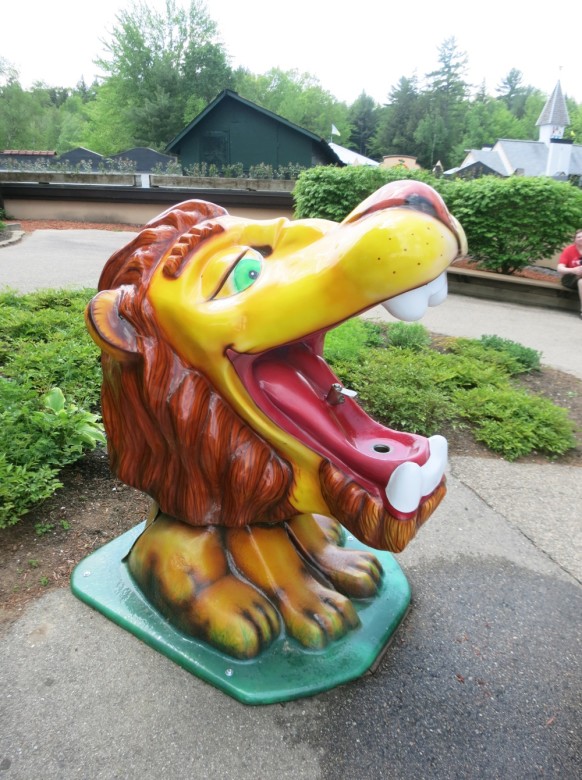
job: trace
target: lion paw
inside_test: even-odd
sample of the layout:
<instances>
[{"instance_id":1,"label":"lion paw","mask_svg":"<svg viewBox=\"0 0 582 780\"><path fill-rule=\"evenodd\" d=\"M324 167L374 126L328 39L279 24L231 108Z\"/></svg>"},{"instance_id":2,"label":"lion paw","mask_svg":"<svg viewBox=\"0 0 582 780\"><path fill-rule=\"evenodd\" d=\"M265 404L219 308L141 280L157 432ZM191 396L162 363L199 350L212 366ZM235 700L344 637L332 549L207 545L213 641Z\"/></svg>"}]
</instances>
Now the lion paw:
<instances>
[{"instance_id":1,"label":"lion paw","mask_svg":"<svg viewBox=\"0 0 582 780\"><path fill-rule=\"evenodd\" d=\"M183 631L206 641L234 657L246 659L254 657L267 647L280 632L280 618L273 604L255 588L239 579L230 572L221 533L214 527L195 528L162 514L151 523L137 540L128 557L128 565L133 577L145 594L169 621Z\"/></svg>"},{"instance_id":2,"label":"lion paw","mask_svg":"<svg viewBox=\"0 0 582 780\"><path fill-rule=\"evenodd\" d=\"M238 570L263 593L273 599L281 614L288 633L305 646L314 649L320 649L359 625L359 619L355 609L349 599L332 589L324 586L313 577L289 536L286 527L248 527L242 529L230 530L227 535L228 549Z\"/></svg>"},{"instance_id":3,"label":"lion paw","mask_svg":"<svg viewBox=\"0 0 582 780\"><path fill-rule=\"evenodd\" d=\"M360 623L357 613L350 600L338 593L321 585L313 578L306 576L294 588L279 594L278 604L288 633L304 646L313 649L323 649L331 642L344 636L348 631L357 627Z\"/></svg>"},{"instance_id":4,"label":"lion paw","mask_svg":"<svg viewBox=\"0 0 582 780\"><path fill-rule=\"evenodd\" d=\"M366 598L376 595L380 587L383 573L382 566L374 554L365 551L344 549L338 546L338 532L336 528L339 524L333 519L318 515L304 514L296 517L287 524L291 537L299 549L333 585L340 592L351 597Z\"/></svg>"},{"instance_id":5,"label":"lion paw","mask_svg":"<svg viewBox=\"0 0 582 780\"><path fill-rule=\"evenodd\" d=\"M191 606L191 619L196 634L214 646L240 659L254 658L276 638L280 632L280 623L278 613L271 603L254 588L231 575L221 579L204 590Z\"/></svg>"}]
</instances>

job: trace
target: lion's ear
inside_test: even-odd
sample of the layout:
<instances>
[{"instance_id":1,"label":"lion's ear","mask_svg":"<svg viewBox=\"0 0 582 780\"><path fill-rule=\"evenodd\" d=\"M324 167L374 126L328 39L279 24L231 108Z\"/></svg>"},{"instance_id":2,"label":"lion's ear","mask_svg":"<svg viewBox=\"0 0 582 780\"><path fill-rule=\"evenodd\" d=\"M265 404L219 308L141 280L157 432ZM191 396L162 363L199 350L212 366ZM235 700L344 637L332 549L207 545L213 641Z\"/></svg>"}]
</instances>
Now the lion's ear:
<instances>
[{"instance_id":1,"label":"lion's ear","mask_svg":"<svg viewBox=\"0 0 582 780\"><path fill-rule=\"evenodd\" d=\"M95 343L105 352L120 362L134 361L138 356L136 332L131 324L119 314L119 303L122 294L120 290L106 290L99 293L90 301L85 311L85 319L88 330Z\"/></svg>"}]
</instances>

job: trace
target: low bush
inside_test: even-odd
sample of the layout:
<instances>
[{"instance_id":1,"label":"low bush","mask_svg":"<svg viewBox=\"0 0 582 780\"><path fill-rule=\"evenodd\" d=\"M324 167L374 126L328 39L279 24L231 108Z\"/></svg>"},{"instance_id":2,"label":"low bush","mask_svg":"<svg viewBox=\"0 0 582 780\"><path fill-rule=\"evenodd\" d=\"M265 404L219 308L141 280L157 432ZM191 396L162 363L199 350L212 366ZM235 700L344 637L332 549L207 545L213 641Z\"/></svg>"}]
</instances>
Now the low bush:
<instances>
[{"instance_id":1,"label":"low bush","mask_svg":"<svg viewBox=\"0 0 582 780\"><path fill-rule=\"evenodd\" d=\"M445 338L433 349L425 340L430 337L423 327L416 324L397 323L383 327L389 347L365 347L363 340L355 348L353 336L348 339L349 347L342 353L337 347L341 342L336 334L336 345L324 354L341 382L358 393L363 407L374 417L390 427L430 436L446 426L458 427L469 425L476 439L509 461L535 451L552 456L562 454L576 445L571 421L566 410L544 398L513 387L512 378L539 365L539 354L511 341L489 337L479 340ZM391 339L394 331L401 343L396 347ZM336 330L353 328L349 322Z\"/></svg>"},{"instance_id":2,"label":"low bush","mask_svg":"<svg viewBox=\"0 0 582 780\"><path fill-rule=\"evenodd\" d=\"M388 325L355 318L328 333L324 354L342 383L358 392L362 405L371 415L388 426L430 436L446 426L470 426L478 440L511 461L534 450L556 456L575 446L572 424L565 410L544 399L513 387L512 376L537 369L540 355L518 344L491 336L480 340L442 339L435 345L423 325L398 323ZM59 470L105 440L97 412L101 378L98 350L85 330L83 311L94 290L48 291L26 295L9 292L0 293L0 529L17 522L30 508L60 487Z\"/></svg>"},{"instance_id":3,"label":"low bush","mask_svg":"<svg viewBox=\"0 0 582 780\"><path fill-rule=\"evenodd\" d=\"M482 387L455 394L455 400L459 414L473 424L475 438L483 443L490 449L503 455L506 459L511 461L535 451L543 452L549 455L561 455L575 445L571 422L566 410L553 404L549 399L533 395L525 391L509 387L499 388Z\"/></svg>"},{"instance_id":4,"label":"low bush","mask_svg":"<svg viewBox=\"0 0 582 780\"><path fill-rule=\"evenodd\" d=\"M505 179L489 176L473 180L448 182L442 193L449 209L461 223L467 236L470 256L486 270L508 274L544 258L550 258L566 244L570 242L575 230L582 222L582 190L568 183L556 181L549 177L512 177Z\"/></svg>"},{"instance_id":5,"label":"low bush","mask_svg":"<svg viewBox=\"0 0 582 780\"><path fill-rule=\"evenodd\" d=\"M431 338L426 328L421 323L414 323L396 322L388 325L388 342L390 346L398 348L407 348L415 351L419 351L431 344Z\"/></svg>"},{"instance_id":6,"label":"low bush","mask_svg":"<svg viewBox=\"0 0 582 780\"><path fill-rule=\"evenodd\" d=\"M0 294L0 528L13 524L37 502L53 494L60 485L58 474L62 467L80 458L84 452L104 442L104 435L95 409L98 403L100 383L99 351L92 342L84 326L83 310L94 291L50 291L24 295L8 292Z\"/></svg>"},{"instance_id":7,"label":"low bush","mask_svg":"<svg viewBox=\"0 0 582 780\"><path fill-rule=\"evenodd\" d=\"M357 318L352 318L328 333L325 342L325 350L326 358L332 362L342 360L358 360L368 347L382 346L386 344L385 330L379 324Z\"/></svg>"},{"instance_id":8,"label":"low bush","mask_svg":"<svg viewBox=\"0 0 582 780\"><path fill-rule=\"evenodd\" d=\"M427 182L434 187L438 187L438 180L429 173L422 171L410 171L402 167L392 168L385 168L366 166L347 166L343 168L337 168L333 166L320 166L305 170L300 175L293 191L296 218L322 218L340 222L363 200L380 187L391 181L409 178Z\"/></svg>"},{"instance_id":9,"label":"low bush","mask_svg":"<svg viewBox=\"0 0 582 780\"><path fill-rule=\"evenodd\" d=\"M541 369L541 353L538 351L515 342L495 335L484 335L478 340L486 347L507 354L513 357L519 366L521 366L523 372L529 372Z\"/></svg>"}]
</instances>

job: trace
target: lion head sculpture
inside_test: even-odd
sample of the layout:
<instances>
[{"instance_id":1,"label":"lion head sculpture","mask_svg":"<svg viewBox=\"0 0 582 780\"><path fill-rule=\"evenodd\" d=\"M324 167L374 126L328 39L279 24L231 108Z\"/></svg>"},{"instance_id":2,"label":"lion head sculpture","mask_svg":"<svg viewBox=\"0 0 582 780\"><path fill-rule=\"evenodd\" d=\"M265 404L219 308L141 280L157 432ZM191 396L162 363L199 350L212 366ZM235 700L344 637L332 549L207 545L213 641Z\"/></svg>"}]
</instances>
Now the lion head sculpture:
<instances>
[{"instance_id":1,"label":"lion head sculpture","mask_svg":"<svg viewBox=\"0 0 582 780\"><path fill-rule=\"evenodd\" d=\"M103 352L103 414L112 468L121 480L149 494L161 509L160 537L135 554L134 576L145 584L166 540L166 524L171 521L199 531L207 541L217 530L230 539L257 539L271 527L274 539L283 527L305 526L307 517L316 517L328 540L338 535L323 518L335 518L363 542L378 549L401 551L445 495L446 440L392 431L369 418L331 372L322 355L326 331L382 302L399 319L418 319L427 307L446 298L446 267L466 246L463 232L434 189L415 181L387 184L358 206L341 224L318 219L253 221L229 215L223 208L201 201L186 201L164 212L108 261L86 315L89 331ZM172 598L156 585L156 603L179 624L196 633L199 619L190 607L167 607ZM299 530L292 538L296 548L310 548ZM264 592L270 592L251 573L244 574Z\"/></svg>"}]
</instances>

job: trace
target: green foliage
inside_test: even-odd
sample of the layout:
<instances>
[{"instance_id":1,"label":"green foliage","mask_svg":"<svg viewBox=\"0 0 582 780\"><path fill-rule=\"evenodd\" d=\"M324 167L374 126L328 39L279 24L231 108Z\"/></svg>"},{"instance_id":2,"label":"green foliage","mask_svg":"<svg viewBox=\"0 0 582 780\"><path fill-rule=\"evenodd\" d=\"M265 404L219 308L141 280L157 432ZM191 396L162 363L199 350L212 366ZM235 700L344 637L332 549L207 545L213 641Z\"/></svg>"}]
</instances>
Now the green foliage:
<instances>
[{"instance_id":1,"label":"green foliage","mask_svg":"<svg viewBox=\"0 0 582 780\"><path fill-rule=\"evenodd\" d=\"M334 98L332 94L325 90L315 76L295 70L284 71L279 68L272 68L263 75L255 75L244 69L239 69L234 76L236 84L235 88L239 95L286 119L300 127L310 131L324 138L329 139L332 123L336 126L344 139L348 138L350 131L347 106Z\"/></svg>"},{"instance_id":2,"label":"green foliage","mask_svg":"<svg viewBox=\"0 0 582 780\"><path fill-rule=\"evenodd\" d=\"M98 62L107 77L89 111L90 125L87 135L89 147L104 154L111 154L135 145L162 149L224 88L232 86L232 72L227 60L227 55L219 41L217 28L201 0L192 0L183 8L174 0L167 0L164 10L158 11L142 0L138 0L127 10L122 10L117 17L118 24L105 44L106 53Z\"/></svg>"},{"instance_id":3,"label":"green foliage","mask_svg":"<svg viewBox=\"0 0 582 780\"><path fill-rule=\"evenodd\" d=\"M54 386L59 386L67 397L73 399L83 408L94 408L99 400L100 374L99 352L87 333L84 323L84 309L92 294L91 290L71 291L64 290L50 291L21 296L9 292L0 294L0 369L3 376L20 384L28 384L40 394L46 393Z\"/></svg>"},{"instance_id":4,"label":"green foliage","mask_svg":"<svg viewBox=\"0 0 582 780\"><path fill-rule=\"evenodd\" d=\"M508 340L486 337L481 340L448 339L435 345L427 344L426 331L413 328L409 325L396 329L398 347L393 342L394 325L376 327L373 347L367 343L365 326L349 321L327 335L325 357L343 384L357 391L362 405L372 416L392 428L428 435L436 433L446 425L456 427L470 425L476 439L510 461L536 450L549 455L562 454L575 445L572 423L566 410L553 404L547 399L515 388L510 380L514 375L537 368L539 358L537 353ZM382 349L383 332L389 345Z\"/></svg>"},{"instance_id":5,"label":"green foliage","mask_svg":"<svg viewBox=\"0 0 582 780\"><path fill-rule=\"evenodd\" d=\"M387 106L379 110L376 132L371 143L371 153L377 157L388 155L407 154L417 157L421 151L420 147L414 136L424 111L424 100L418 88L418 82L416 77L407 78L403 76L389 93Z\"/></svg>"},{"instance_id":6,"label":"green foliage","mask_svg":"<svg viewBox=\"0 0 582 780\"><path fill-rule=\"evenodd\" d=\"M325 341L325 358L332 362L341 360L348 361L357 361L367 348L383 346L386 342L383 329L380 325L373 322L357 318L353 318L327 333Z\"/></svg>"},{"instance_id":7,"label":"green foliage","mask_svg":"<svg viewBox=\"0 0 582 780\"><path fill-rule=\"evenodd\" d=\"M538 351L520 344L509 339L505 339L495 335L482 335L480 341L484 346L497 351L511 355L517 362L523 372L528 372L541 369L541 353Z\"/></svg>"},{"instance_id":8,"label":"green foliage","mask_svg":"<svg viewBox=\"0 0 582 780\"><path fill-rule=\"evenodd\" d=\"M512 388L503 388L480 387L456 395L455 400L461 415L473 423L475 437L493 451L501 453L507 460L514 460L535 451L540 451L552 455L560 455L575 445L571 422L565 409L556 406L546 398L533 396L525 391Z\"/></svg>"},{"instance_id":9,"label":"green foliage","mask_svg":"<svg viewBox=\"0 0 582 780\"><path fill-rule=\"evenodd\" d=\"M504 179L489 176L471 181L450 181L441 191L449 209L461 223L467 235L470 256L488 270L504 273L511 273L538 260L550 257L567 243L576 229L582 222L582 191L564 182L559 182L547 177L515 177Z\"/></svg>"},{"instance_id":10,"label":"green foliage","mask_svg":"<svg viewBox=\"0 0 582 780\"><path fill-rule=\"evenodd\" d=\"M418 323L395 322L388 325L388 342L390 346L398 348L405 348L418 351L431 345L431 338L427 330L422 324Z\"/></svg>"},{"instance_id":11,"label":"green foliage","mask_svg":"<svg viewBox=\"0 0 582 780\"><path fill-rule=\"evenodd\" d=\"M97 415L88 409L94 408L98 400L100 383L99 354L84 327L83 310L92 293L85 291L46 291L27 295L5 292L0 297L0 528L16 523L25 512L38 502L50 496L60 485L58 474L62 467L79 459L83 452L105 442L103 432Z\"/></svg>"},{"instance_id":12,"label":"green foliage","mask_svg":"<svg viewBox=\"0 0 582 780\"><path fill-rule=\"evenodd\" d=\"M434 368L425 354L406 349L375 349L368 350L356 360L342 359L329 361L340 380L345 386L358 392L359 400L371 416L390 427L430 435L435 434L452 415L452 402L447 392L436 379ZM423 357L417 360L420 353Z\"/></svg>"},{"instance_id":13,"label":"green foliage","mask_svg":"<svg viewBox=\"0 0 582 780\"><path fill-rule=\"evenodd\" d=\"M484 364L491 365L505 374L512 376L540 369L540 353L510 340L495 336L482 336L479 340L460 338L448 340L448 349L455 354Z\"/></svg>"},{"instance_id":14,"label":"green foliage","mask_svg":"<svg viewBox=\"0 0 582 780\"><path fill-rule=\"evenodd\" d=\"M348 115L352 130L349 140L348 145L359 153L366 156L370 157L372 141L376 131L380 114L379 109L374 100L363 91L350 107Z\"/></svg>"},{"instance_id":15,"label":"green foliage","mask_svg":"<svg viewBox=\"0 0 582 780\"><path fill-rule=\"evenodd\" d=\"M54 524L48 523L39 522L35 524L35 532L38 536L42 536L47 534L54 529Z\"/></svg>"},{"instance_id":16,"label":"green foliage","mask_svg":"<svg viewBox=\"0 0 582 780\"><path fill-rule=\"evenodd\" d=\"M272 165L262 162L255 165L249 167L249 177L256 179L273 179L273 170Z\"/></svg>"},{"instance_id":17,"label":"green foliage","mask_svg":"<svg viewBox=\"0 0 582 780\"><path fill-rule=\"evenodd\" d=\"M293 192L295 207L295 217L300 218L320 218L341 221L363 200L381 186L391 181L411 178L429 183L433 186L439 186L437 180L431 175L422 171L411 171L402 167L384 168L369 166L348 166L341 168L330 166L319 166L305 171L300 175Z\"/></svg>"}]
</instances>

